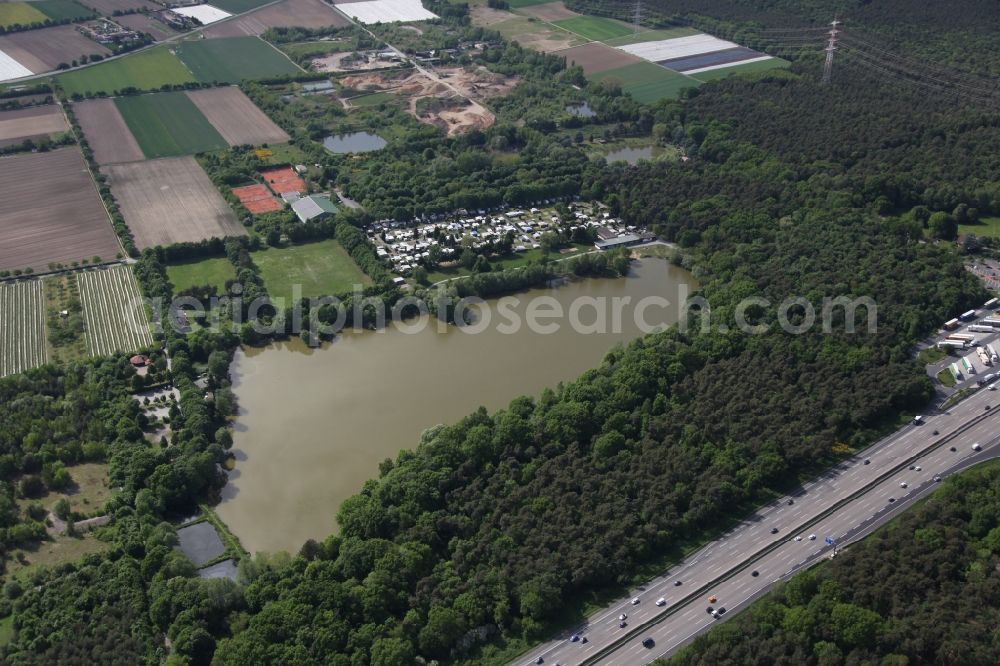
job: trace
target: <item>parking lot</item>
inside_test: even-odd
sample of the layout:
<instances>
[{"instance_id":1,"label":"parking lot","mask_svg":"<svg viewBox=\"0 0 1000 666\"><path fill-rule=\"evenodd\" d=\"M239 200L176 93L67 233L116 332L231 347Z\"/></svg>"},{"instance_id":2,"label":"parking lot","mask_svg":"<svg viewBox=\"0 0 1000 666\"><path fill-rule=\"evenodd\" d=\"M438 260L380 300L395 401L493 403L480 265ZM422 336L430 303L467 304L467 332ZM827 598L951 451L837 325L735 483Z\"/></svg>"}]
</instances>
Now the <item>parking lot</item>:
<instances>
[{"instance_id":1,"label":"parking lot","mask_svg":"<svg viewBox=\"0 0 1000 666\"><path fill-rule=\"evenodd\" d=\"M1000 327L990 330L980 330L984 325L983 320L989 318L1000 318L1000 312L991 308L982 307L974 311L976 316L960 322L952 329L942 328L930 344L941 347L950 338L961 338L966 344L964 348L944 349L949 353L941 361L928 365L928 374L936 379L941 371L954 368L958 371L952 373L957 383L952 387L943 387L946 395L970 386L976 386L992 381L1000 371ZM979 265L982 269L991 271L994 269ZM1000 277L1000 264L995 270Z\"/></svg>"}]
</instances>

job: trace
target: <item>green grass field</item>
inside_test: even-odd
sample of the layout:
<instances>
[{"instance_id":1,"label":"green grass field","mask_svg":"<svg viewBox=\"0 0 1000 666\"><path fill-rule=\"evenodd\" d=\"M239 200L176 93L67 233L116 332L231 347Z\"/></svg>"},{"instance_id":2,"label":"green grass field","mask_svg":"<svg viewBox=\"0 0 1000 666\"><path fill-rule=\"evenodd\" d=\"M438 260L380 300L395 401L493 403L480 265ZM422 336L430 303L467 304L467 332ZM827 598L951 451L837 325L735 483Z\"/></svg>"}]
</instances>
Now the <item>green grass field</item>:
<instances>
[{"instance_id":1,"label":"green grass field","mask_svg":"<svg viewBox=\"0 0 1000 666\"><path fill-rule=\"evenodd\" d=\"M532 6L546 4L554 1L552 0L509 0L508 5L513 9Z\"/></svg>"},{"instance_id":2,"label":"green grass field","mask_svg":"<svg viewBox=\"0 0 1000 666\"><path fill-rule=\"evenodd\" d=\"M622 90L632 95L638 102L649 103L665 98L677 98L681 90L688 87L698 87L701 83L696 80L649 62L642 62L603 72L592 74L589 78L595 81L600 81L611 79L621 82Z\"/></svg>"},{"instance_id":3,"label":"green grass field","mask_svg":"<svg viewBox=\"0 0 1000 666\"><path fill-rule=\"evenodd\" d=\"M255 37L236 37L234 38L203 40L182 42L177 45L177 54L198 80L204 82L220 82L237 83L245 79L257 79L289 74L301 73L301 69L280 52L262 40Z\"/></svg>"},{"instance_id":4,"label":"green grass field","mask_svg":"<svg viewBox=\"0 0 1000 666\"><path fill-rule=\"evenodd\" d=\"M49 17L30 4L22 2L13 2L9 3L0 3L0 27L7 27L15 25L29 25L46 21Z\"/></svg>"},{"instance_id":5,"label":"green grass field","mask_svg":"<svg viewBox=\"0 0 1000 666\"><path fill-rule=\"evenodd\" d=\"M731 67L722 68L694 74L690 76L704 82L721 79L736 74L749 74L781 68L786 68L791 64L787 61L779 58L772 58L768 60L759 61L742 65L738 64Z\"/></svg>"},{"instance_id":6,"label":"green grass field","mask_svg":"<svg viewBox=\"0 0 1000 666\"><path fill-rule=\"evenodd\" d=\"M279 49L293 58L297 58L305 56L320 56L335 52L340 50L344 50L347 45L345 41L319 41L283 44L277 45Z\"/></svg>"},{"instance_id":7,"label":"green grass field","mask_svg":"<svg viewBox=\"0 0 1000 666\"><path fill-rule=\"evenodd\" d=\"M984 217L976 224L971 224L959 225L958 232L960 235L973 234L977 236L994 237L1000 237L1000 217Z\"/></svg>"},{"instance_id":8,"label":"green grass field","mask_svg":"<svg viewBox=\"0 0 1000 666\"><path fill-rule=\"evenodd\" d=\"M176 58L165 45L122 58L58 76L57 79L68 94L94 92L112 93L129 88L141 90L155 90L166 84L181 84L195 80L181 61Z\"/></svg>"},{"instance_id":9,"label":"green grass field","mask_svg":"<svg viewBox=\"0 0 1000 666\"><path fill-rule=\"evenodd\" d=\"M116 105L147 158L185 155L225 148L229 145L184 92L168 92L116 98Z\"/></svg>"},{"instance_id":10,"label":"green grass field","mask_svg":"<svg viewBox=\"0 0 1000 666\"><path fill-rule=\"evenodd\" d=\"M212 286L216 287L220 295L225 293L225 284L227 280L235 280L236 276L234 267L227 258L212 258L203 260L188 262L166 266L167 275L173 287L174 294L178 293L196 286Z\"/></svg>"},{"instance_id":11,"label":"green grass field","mask_svg":"<svg viewBox=\"0 0 1000 666\"><path fill-rule=\"evenodd\" d=\"M381 91L377 92L358 96L349 99L351 106L356 107L368 107L377 106L384 102L392 102L400 99L395 93Z\"/></svg>"},{"instance_id":12,"label":"green grass field","mask_svg":"<svg viewBox=\"0 0 1000 666\"><path fill-rule=\"evenodd\" d=\"M633 28L621 22L612 19L588 16L582 16L553 22L555 25L591 40L601 41L626 35L633 34Z\"/></svg>"},{"instance_id":13,"label":"green grass field","mask_svg":"<svg viewBox=\"0 0 1000 666\"><path fill-rule=\"evenodd\" d=\"M283 297L290 306L293 295L293 285L301 285L301 297L305 298L339 294L350 291L355 284L369 285L371 281L358 267L340 244L333 239L284 248L271 248L251 253L252 258L259 268L271 298Z\"/></svg>"},{"instance_id":14,"label":"green grass field","mask_svg":"<svg viewBox=\"0 0 1000 666\"><path fill-rule=\"evenodd\" d=\"M683 27L675 28L650 30L634 34L602 40L607 44L613 46L620 46L637 43L663 40L700 34L702 32L693 28Z\"/></svg>"},{"instance_id":15,"label":"green grass field","mask_svg":"<svg viewBox=\"0 0 1000 666\"><path fill-rule=\"evenodd\" d=\"M230 13L235 14L242 13L271 2L271 0L213 0L212 5Z\"/></svg>"},{"instance_id":16,"label":"green grass field","mask_svg":"<svg viewBox=\"0 0 1000 666\"><path fill-rule=\"evenodd\" d=\"M38 0L31 3L32 7L43 13L48 17L55 21L68 20L74 20L84 18L96 17L98 13L72 0Z\"/></svg>"}]
</instances>

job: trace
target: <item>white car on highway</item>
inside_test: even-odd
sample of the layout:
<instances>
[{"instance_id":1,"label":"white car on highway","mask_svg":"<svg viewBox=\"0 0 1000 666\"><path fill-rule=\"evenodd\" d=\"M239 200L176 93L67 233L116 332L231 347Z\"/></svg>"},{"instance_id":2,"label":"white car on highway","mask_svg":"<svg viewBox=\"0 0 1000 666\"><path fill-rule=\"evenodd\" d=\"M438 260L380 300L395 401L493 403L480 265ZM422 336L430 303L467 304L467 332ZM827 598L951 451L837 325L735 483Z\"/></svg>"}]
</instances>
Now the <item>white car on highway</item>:
<instances>
[{"instance_id":1,"label":"white car on highway","mask_svg":"<svg viewBox=\"0 0 1000 666\"><path fill-rule=\"evenodd\" d=\"M661 607L666 605L666 599L662 597L658 599L655 601L656 606Z\"/></svg>"}]
</instances>

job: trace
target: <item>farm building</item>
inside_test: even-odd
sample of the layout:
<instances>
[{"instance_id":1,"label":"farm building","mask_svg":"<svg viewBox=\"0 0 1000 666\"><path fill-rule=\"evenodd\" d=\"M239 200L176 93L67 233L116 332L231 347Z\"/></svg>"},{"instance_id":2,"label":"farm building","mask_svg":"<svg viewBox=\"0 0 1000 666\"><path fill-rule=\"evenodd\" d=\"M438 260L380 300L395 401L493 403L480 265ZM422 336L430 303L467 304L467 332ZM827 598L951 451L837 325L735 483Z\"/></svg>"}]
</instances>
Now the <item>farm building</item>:
<instances>
[{"instance_id":1,"label":"farm building","mask_svg":"<svg viewBox=\"0 0 1000 666\"><path fill-rule=\"evenodd\" d=\"M311 195L299 199L292 204L292 208L301 221L305 222L322 219L336 213L337 208L326 195Z\"/></svg>"}]
</instances>

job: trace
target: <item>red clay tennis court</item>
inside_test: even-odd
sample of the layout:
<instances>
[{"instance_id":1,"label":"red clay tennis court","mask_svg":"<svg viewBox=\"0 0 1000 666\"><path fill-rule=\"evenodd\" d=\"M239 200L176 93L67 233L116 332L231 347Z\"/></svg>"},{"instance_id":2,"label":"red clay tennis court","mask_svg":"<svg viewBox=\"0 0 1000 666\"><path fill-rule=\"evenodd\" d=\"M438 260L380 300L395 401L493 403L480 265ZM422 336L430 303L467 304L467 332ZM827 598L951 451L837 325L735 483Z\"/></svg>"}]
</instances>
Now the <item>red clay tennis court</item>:
<instances>
[{"instance_id":1,"label":"red clay tennis court","mask_svg":"<svg viewBox=\"0 0 1000 666\"><path fill-rule=\"evenodd\" d=\"M303 180L297 176L291 167L284 166L265 169L260 171L271 188L276 194L282 194L290 192L297 192L304 193L306 190L306 186Z\"/></svg>"},{"instance_id":2,"label":"red clay tennis court","mask_svg":"<svg viewBox=\"0 0 1000 666\"><path fill-rule=\"evenodd\" d=\"M233 188L232 192L240 201L247 210L252 214L257 214L277 211L281 209L281 204L273 197L268 189L264 185L256 184L255 185Z\"/></svg>"}]
</instances>

